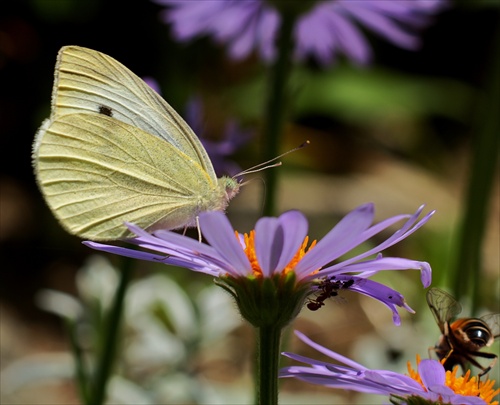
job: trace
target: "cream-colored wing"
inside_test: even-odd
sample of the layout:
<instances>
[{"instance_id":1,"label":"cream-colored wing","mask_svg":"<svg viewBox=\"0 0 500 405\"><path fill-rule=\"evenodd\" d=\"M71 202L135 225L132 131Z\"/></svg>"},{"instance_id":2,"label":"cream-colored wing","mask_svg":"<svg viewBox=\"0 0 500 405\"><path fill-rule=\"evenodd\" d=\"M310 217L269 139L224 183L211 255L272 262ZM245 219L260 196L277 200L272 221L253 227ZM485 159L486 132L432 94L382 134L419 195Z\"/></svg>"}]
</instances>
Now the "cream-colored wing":
<instances>
[{"instance_id":1,"label":"cream-colored wing","mask_svg":"<svg viewBox=\"0 0 500 405\"><path fill-rule=\"evenodd\" d=\"M198 138L191 129L169 104L164 100L141 79L123 65L108 55L86 48L75 46L65 46L59 51L56 67L52 101L51 121L68 114L90 112L98 113L112 117L122 122L139 128L146 132L163 139L198 163L215 182L216 177L213 167L207 153Z\"/></svg>"},{"instance_id":2,"label":"cream-colored wing","mask_svg":"<svg viewBox=\"0 0 500 405\"><path fill-rule=\"evenodd\" d=\"M98 113L80 113L61 116L52 121L47 119L37 135L34 158L37 180L48 204L58 219L68 231L81 237L96 240L109 240L131 236L123 223L127 221L146 229L166 228L172 229L191 225L199 211L224 208L226 203L224 191L215 183L200 164L167 142L136 127Z\"/></svg>"}]
</instances>

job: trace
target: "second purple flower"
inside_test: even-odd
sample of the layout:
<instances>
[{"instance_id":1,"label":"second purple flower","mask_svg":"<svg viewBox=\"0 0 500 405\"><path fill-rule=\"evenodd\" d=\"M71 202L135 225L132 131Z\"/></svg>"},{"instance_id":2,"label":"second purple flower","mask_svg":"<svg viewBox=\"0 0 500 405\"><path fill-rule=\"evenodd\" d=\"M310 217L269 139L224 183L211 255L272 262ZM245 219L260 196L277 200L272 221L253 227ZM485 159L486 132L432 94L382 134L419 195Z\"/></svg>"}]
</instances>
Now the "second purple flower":
<instances>
[{"instance_id":1,"label":"second purple flower","mask_svg":"<svg viewBox=\"0 0 500 405\"><path fill-rule=\"evenodd\" d=\"M297 7L302 14L298 18L294 31L295 45L295 59L302 60L309 56L313 56L323 65L332 64L338 54L343 54L352 61L358 64L365 64L371 61L372 55L371 48L360 27L365 28L395 45L404 49L415 50L420 46L419 31L432 22L433 16L447 6L447 0L341 0L307 1L303 0L298 2L283 2L282 7ZM276 38L281 19L279 11L274 7L278 2L259 0L213 0L207 1L153 0L168 7L161 15L163 21L172 25L173 34L177 40L182 42L204 35L209 35L217 42L227 45L230 57L237 60L245 58L255 51L263 60L270 61L274 59L276 51L275 46Z\"/></svg>"}]
</instances>

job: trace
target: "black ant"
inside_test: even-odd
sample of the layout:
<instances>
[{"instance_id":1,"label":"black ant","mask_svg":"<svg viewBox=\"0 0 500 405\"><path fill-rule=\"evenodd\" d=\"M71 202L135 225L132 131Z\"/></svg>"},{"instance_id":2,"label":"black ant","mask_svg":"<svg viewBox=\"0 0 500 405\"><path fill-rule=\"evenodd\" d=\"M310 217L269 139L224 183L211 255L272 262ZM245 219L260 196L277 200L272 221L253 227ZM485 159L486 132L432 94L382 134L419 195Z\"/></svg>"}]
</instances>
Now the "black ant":
<instances>
[{"instance_id":1,"label":"black ant","mask_svg":"<svg viewBox=\"0 0 500 405\"><path fill-rule=\"evenodd\" d=\"M338 295L338 291L342 289L347 289L351 287L354 283L354 279L340 280L334 280L337 278L334 276L330 277L326 277L318 284L318 288L321 292L314 300L310 300L307 304L307 308L312 311L315 311L325 305L324 301L330 297L334 297Z\"/></svg>"}]
</instances>

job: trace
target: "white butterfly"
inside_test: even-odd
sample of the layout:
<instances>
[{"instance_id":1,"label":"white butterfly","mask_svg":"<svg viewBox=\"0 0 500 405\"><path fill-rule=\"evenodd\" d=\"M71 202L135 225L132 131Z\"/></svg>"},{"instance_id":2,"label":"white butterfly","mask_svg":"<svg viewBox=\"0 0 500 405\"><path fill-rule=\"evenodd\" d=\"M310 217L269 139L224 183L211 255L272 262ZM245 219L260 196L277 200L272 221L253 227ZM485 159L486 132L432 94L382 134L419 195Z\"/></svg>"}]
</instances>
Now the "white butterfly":
<instances>
[{"instance_id":1,"label":"white butterfly","mask_svg":"<svg viewBox=\"0 0 500 405\"><path fill-rule=\"evenodd\" d=\"M35 138L33 150L33 158L37 182L51 210L65 228L71 233L87 239L105 241L133 236L123 224L128 221L150 231L157 229L175 229L195 225L198 214L204 211L225 210L229 201L238 193L240 185L235 179L227 177L217 179L211 161L198 138L180 116L154 91L142 80L115 59L91 49L68 45L60 50L57 60L50 118L44 121Z\"/></svg>"}]
</instances>

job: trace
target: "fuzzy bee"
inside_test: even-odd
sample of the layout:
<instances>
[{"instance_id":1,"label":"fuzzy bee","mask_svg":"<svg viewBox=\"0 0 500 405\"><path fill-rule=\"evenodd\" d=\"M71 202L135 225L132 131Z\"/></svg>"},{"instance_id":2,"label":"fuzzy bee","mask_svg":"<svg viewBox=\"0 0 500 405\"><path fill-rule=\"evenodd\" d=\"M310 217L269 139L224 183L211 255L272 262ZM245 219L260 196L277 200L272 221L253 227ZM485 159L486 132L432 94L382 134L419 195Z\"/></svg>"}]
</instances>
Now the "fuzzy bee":
<instances>
[{"instance_id":1,"label":"fuzzy bee","mask_svg":"<svg viewBox=\"0 0 500 405\"><path fill-rule=\"evenodd\" d=\"M434 316L442 334L435 347L429 349L435 351L439 359L444 361L443 365L446 370L452 370L455 365L460 365L465 372L467 362L481 369L480 377L489 372L499 357L494 353L480 352L481 348L490 346L500 335L500 314L491 314L478 318L467 317L457 318L462 310L460 303L447 293L437 288L431 288L427 293L427 302ZM482 366L475 358L477 357L493 359L487 367Z\"/></svg>"}]
</instances>

